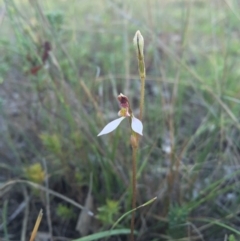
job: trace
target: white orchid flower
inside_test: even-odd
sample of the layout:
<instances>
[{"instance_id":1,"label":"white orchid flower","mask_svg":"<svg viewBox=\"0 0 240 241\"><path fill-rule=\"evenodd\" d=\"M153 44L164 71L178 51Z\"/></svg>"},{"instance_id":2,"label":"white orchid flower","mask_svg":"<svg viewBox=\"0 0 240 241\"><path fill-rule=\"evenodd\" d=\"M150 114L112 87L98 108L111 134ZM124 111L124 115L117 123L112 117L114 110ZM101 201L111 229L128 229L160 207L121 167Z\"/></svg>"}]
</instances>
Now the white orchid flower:
<instances>
[{"instance_id":1,"label":"white orchid flower","mask_svg":"<svg viewBox=\"0 0 240 241\"><path fill-rule=\"evenodd\" d=\"M143 135L142 130L143 132L143 126L141 121L135 117L134 116L131 110L130 105L128 99L125 95L121 94L118 97L118 98L120 105L121 108L118 114L121 117L112 121L106 125L103 129L98 135L99 136L107 134L111 132L116 129L125 118L130 118L131 124L131 130L140 135Z\"/></svg>"}]
</instances>

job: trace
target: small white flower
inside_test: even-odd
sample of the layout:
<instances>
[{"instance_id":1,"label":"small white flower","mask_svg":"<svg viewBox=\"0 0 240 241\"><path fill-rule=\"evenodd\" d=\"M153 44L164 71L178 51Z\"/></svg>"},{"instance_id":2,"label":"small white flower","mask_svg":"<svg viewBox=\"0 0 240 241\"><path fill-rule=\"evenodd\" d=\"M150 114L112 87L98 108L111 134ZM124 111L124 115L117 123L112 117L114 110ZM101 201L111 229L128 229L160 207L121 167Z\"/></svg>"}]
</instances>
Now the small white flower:
<instances>
[{"instance_id":1,"label":"small white flower","mask_svg":"<svg viewBox=\"0 0 240 241\"><path fill-rule=\"evenodd\" d=\"M111 132L117 128L119 126L123 119L128 118L124 116L121 117L112 121L106 125L103 129L98 135L99 136L107 134ZM143 132L143 126L141 121L133 116L129 118L131 118L131 126L132 130L140 135L143 135L142 130Z\"/></svg>"},{"instance_id":2,"label":"small white flower","mask_svg":"<svg viewBox=\"0 0 240 241\"><path fill-rule=\"evenodd\" d=\"M135 118L131 111L130 106L128 100L128 98L122 94L121 93L118 97L118 99L120 103L121 109L118 113L119 117L120 115L121 117L112 121L106 125L103 129L98 135L99 136L107 134L111 132L117 128L119 126L123 119L127 118L131 118L131 128L132 130L140 135L142 135L143 127L142 123L139 119Z\"/></svg>"}]
</instances>

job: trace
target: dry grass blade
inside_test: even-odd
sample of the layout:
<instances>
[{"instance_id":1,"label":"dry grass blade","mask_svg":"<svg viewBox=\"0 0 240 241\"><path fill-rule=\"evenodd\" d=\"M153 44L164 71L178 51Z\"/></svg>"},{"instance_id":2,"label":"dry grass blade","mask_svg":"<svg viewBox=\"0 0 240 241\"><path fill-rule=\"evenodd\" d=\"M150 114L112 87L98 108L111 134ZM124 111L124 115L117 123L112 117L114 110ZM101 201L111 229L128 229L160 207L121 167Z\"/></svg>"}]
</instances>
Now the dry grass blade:
<instances>
[{"instance_id":1,"label":"dry grass blade","mask_svg":"<svg viewBox=\"0 0 240 241\"><path fill-rule=\"evenodd\" d=\"M37 219L33 230L30 238L30 241L34 241L35 238L39 227L40 223L42 219L43 213L42 208L40 211Z\"/></svg>"},{"instance_id":2,"label":"dry grass blade","mask_svg":"<svg viewBox=\"0 0 240 241\"><path fill-rule=\"evenodd\" d=\"M93 204L92 187L92 176L91 174L90 181L89 189L88 194L85 203L84 208L85 206L85 210L82 210L79 216L77 224L75 229L83 236L86 236L89 232L91 228L91 217L86 210L92 210L93 208Z\"/></svg>"}]
</instances>

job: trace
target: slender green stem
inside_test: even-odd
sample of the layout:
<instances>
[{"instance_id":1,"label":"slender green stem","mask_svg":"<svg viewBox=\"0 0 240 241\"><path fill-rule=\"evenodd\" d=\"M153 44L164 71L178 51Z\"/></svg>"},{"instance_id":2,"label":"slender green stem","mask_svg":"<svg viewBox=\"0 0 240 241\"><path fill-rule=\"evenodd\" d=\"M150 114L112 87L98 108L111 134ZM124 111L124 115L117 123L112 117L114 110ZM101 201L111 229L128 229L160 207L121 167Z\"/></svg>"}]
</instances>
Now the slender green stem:
<instances>
[{"instance_id":1,"label":"slender green stem","mask_svg":"<svg viewBox=\"0 0 240 241\"><path fill-rule=\"evenodd\" d=\"M145 80L146 76L145 71L145 65L143 51L143 38L140 32L139 31L136 33L137 37L137 52L138 62L139 74L141 82L140 102L140 120L142 120L143 116L144 103L145 85Z\"/></svg>"},{"instance_id":2,"label":"slender green stem","mask_svg":"<svg viewBox=\"0 0 240 241\"><path fill-rule=\"evenodd\" d=\"M141 86L140 101L140 115L139 117L142 122L143 115L144 103L145 88L145 66L143 70L144 72L142 73L140 73L141 82ZM144 61L143 59L143 63L144 65ZM140 64L140 61L139 62Z\"/></svg>"}]
</instances>

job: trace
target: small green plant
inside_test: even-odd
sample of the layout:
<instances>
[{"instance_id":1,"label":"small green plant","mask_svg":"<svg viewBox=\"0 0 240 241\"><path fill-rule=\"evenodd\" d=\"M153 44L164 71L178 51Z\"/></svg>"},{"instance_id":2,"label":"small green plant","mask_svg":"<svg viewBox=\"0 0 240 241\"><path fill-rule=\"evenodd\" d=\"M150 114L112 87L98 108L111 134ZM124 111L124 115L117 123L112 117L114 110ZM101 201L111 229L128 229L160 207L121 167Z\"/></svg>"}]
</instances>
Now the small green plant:
<instances>
[{"instance_id":1,"label":"small green plant","mask_svg":"<svg viewBox=\"0 0 240 241\"><path fill-rule=\"evenodd\" d=\"M186 236L186 226L188 215L188 210L185 206L181 207L176 205L171 205L169 210L168 217L169 224L168 231L169 235L173 238L182 238Z\"/></svg>"},{"instance_id":2,"label":"small green plant","mask_svg":"<svg viewBox=\"0 0 240 241\"><path fill-rule=\"evenodd\" d=\"M107 199L106 202L107 203L103 206L98 208L98 213L96 217L105 225L112 225L116 219L117 216L119 216L119 202L114 200Z\"/></svg>"},{"instance_id":3,"label":"small green plant","mask_svg":"<svg viewBox=\"0 0 240 241\"><path fill-rule=\"evenodd\" d=\"M234 238L236 237L232 234L231 234L228 239L228 241L238 241Z\"/></svg>"},{"instance_id":4,"label":"small green plant","mask_svg":"<svg viewBox=\"0 0 240 241\"><path fill-rule=\"evenodd\" d=\"M72 208L67 206L63 204L59 204L57 207L56 211L58 216L64 221L70 220L70 219L75 217L75 214Z\"/></svg>"},{"instance_id":5,"label":"small green plant","mask_svg":"<svg viewBox=\"0 0 240 241\"><path fill-rule=\"evenodd\" d=\"M40 184L43 183L44 180L46 175L40 163L36 163L34 164L33 164L24 169L24 173L26 178L30 181Z\"/></svg>"},{"instance_id":6,"label":"small green plant","mask_svg":"<svg viewBox=\"0 0 240 241\"><path fill-rule=\"evenodd\" d=\"M51 26L56 30L60 30L60 29L63 24L64 20L64 16L63 12L59 11L53 11L46 13L46 16Z\"/></svg>"},{"instance_id":7,"label":"small green plant","mask_svg":"<svg viewBox=\"0 0 240 241\"><path fill-rule=\"evenodd\" d=\"M57 155L61 154L61 147L62 149L60 138L57 134L53 134L43 133L40 136L40 138L43 144L47 149L48 147L48 150Z\"/></svg>"}]
</instances>

